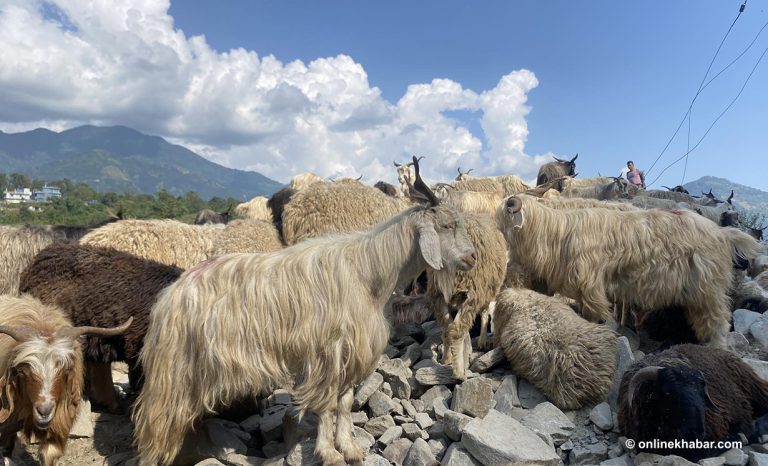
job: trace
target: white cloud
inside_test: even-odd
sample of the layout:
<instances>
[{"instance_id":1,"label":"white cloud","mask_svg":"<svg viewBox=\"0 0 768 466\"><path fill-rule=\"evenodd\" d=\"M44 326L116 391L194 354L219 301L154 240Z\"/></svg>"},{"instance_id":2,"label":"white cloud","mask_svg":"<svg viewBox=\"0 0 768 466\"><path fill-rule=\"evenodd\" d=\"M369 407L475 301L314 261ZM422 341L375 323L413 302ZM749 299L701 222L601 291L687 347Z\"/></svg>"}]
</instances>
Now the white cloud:
<instances>
[{"instance_id":1,"label":"white cloud","mask_svg":"<svg viewBox=\"0 0 768 466\"><path fill-rule=\"evenodd\" d=\"M43 126L58 130L86 123L127 125L186 146L217 163L236 168L255 170L284 182L301 171L313 171L322 176L364 176L367 181L395 180L392 161L406 161L411 154L426 155L425 171L432 180L453 178L457 166L475 169L473 174L515 173L529 180L548 156L530 157L524 151L527 134L527 94L539 84L533 73L522 69L502 77L495 88L478 93L446 78L411 85L396 104L383 100L379 89L370 85L366 71L348 55L320 58L306 64L299 61L284 63L272 55L262 57L242 48L219 53L211 48L203 36L186 37L168 14L169 2L156 0L50 0L5 0L0 10L0 130L15 131ZM444 112L457 111L482 112L483 142L458 120L444 116Z\"/></svg>"}]
</instances>

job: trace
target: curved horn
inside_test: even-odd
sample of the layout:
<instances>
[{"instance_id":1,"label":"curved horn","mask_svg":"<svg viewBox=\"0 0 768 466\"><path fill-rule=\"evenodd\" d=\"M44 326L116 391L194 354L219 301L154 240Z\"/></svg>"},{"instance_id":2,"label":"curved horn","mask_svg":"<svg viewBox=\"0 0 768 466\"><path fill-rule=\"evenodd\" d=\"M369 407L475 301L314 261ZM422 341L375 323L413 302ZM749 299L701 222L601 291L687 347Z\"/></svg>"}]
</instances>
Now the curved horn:
<instances>
[{"instance_id":1,"label":"curved horn","mask_svg":"<svg viewBox=\"0 0 768 466\"><path fill-rule=\"evenodd\" d=\"M399 163L393 161L394 166L398 168L402 165L401 164L397 164Z\"/></svg>"},{"instance_id":2,"label":"curved horn","mask_svg":"<svg viewBox=\"0 0 768 466\"><path fill-rule=\"evenodd\" d=\"M20 343L27 341L39 335L39 333L28 327L6 326L2 325L4 326L0 326L0 334L5 334L11 337L15 340Z\"/></svg>"},{"instance_id":3,"label":"curved horn","mask_svg":"<svg viewBox=\"0 0 768 466\"><path fill-rule=\"evenodd\" d=\"M413 161L408 163L407 166L412 167L410 166L414 166L414 163L416 163L422 159L424 158L424 156L420 156L422 157L419 157ZM414 157L415 159L415 156Z\"/></svg>"},{"instance_id":4,"label":"curved horn","mask_svg":"<svg viewBox=\"0 0 768 466\"><path fill-rule=\"evenodd\" d=\"M673 191L673 188L668 187L664 185L661 186L669 191Z\"/></svg>"},{"instance_id":5,"label":"curved horn","mask_svg":"<svg viewBox=\"0 0 768 466\"><path fill-rule=\"evenodd\" d=\"M423 181L420 175L420 171L418 162L422 157L417 158L416 156L412 156L413 160L412 162L415 170L415 178L414 187L417 191L426 196L432 206L437 206L439 203L439 201L435 195Z\"/></svg>"},{"instance_id":6,"label":"curved horn","mask_svg":"<svg viewBox=\"0 0 768 466\"><path fill-rule=\"evenodd\" d=\"M732 199L734 196L734 191L732 190L729 197L725 200L730 204L731 204Z\"/></svg>"},{"instance_id":7,"label":"curved horn","mask_svg":"<svg viewBox=\"0 0 768 466\"><path fill-rule=\"evenodd\" d=\"M554 156L552 157L558 162L565 163L566 161L562 159L558 158Z\"/></svg>"},{"instance_id":8,"label":"curved horn","mask_svg":"<svg viewBox=\"0 0 768 466\"><path fill-rule=\"evenodd\" d=\"M635 373L630 381L629 386L627 391L628 395L627 401L628 403L628 407L631 409L635 391L644 383L648 381L654 381L658 380L659 371L664 367L656 366L648 366L639 370Z\"/></svg>"},{"instance_id":9,"label":"curved horn","mask_svg":"<svg viewBox=\"0 0 768 466\"><path fill-rule=\"evenodd\" d=\"M522 202L519 198L515 197L510 197L507 201L507 207L510 212L514 214L518 213L521 210L522 206Z\"/></svg>"},{"instance_id":10,"label":"curved horn","mask_svg":"<svg viewBox=\"0 0 768 466\"><path fill-rule=\"evenodd\" d=\"M133 317L129 317L127 321L120 326L108 328L87 326L75 327L63 327L56 332L56 336L66 337L74 341L82 335L107 336L112 336L121 334L125 332L131 324L133 320Z\"/></svg>"},{"instance_id":11,"label":"curved horn","mask_svg":"<svg viewBox=\"0 0 768 466\"><path fill-rule=\"evenodd\" d=\"M457 172L458 170L459 175L463 175L464 173L461 172L460 167L461 166L457 167Z\"/></svg>"},{"instance_id":12,"label":"curved horn","mask_svg":"<svg viewBox=\"0 0 768 466\"><path fill-rule=\"evenodd\" d=\"M362 173L357 179L356 177L356 181L360 181L362 179L363 175Z\"/></svg>"},{"instance_id":13,"label":"curved horn","mask_svg":"<svg viewBox=\"0 0 768 466\"><path fill-rule=\"evenodd\" d=\"M464 174L469 174L472 170L473 172L473 168L471 168Z\"/></svg>"},{"instance_id":14,"label":"curved horn","mask_svg":"<svg viewBox=\"0 0 768 466\"><path fill-rule=\"evenodd\" d=\"M574 163L578 156L578 152L574 158L570 160L570 163Z\"/></svg>"}]
</instances>

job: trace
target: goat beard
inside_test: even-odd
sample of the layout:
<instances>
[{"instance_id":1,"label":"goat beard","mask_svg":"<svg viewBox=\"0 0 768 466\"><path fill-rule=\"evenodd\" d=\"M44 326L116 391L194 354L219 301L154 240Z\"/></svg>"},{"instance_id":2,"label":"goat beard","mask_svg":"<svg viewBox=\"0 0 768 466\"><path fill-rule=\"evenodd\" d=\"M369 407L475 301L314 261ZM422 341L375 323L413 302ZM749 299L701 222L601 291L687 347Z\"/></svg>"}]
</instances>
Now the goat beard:
<instances>
[{"instance_id":1,"label":"goat beard","mask_svg":"<svg viewBox=\"0 0 768 466\"><path fill-rule=\"evenodd\" d=\"M7 375L0 379L0 389L3 393L0 393L0 424L6 422L13 413L14 407L14 402L13 398L14 396L13 383Z\"/></svg>"},{"instance_id":2,"label":"goat beard","mask_svg":"<svg viewBox=\"0 0 768 466\"><path fill-rule=\"evenodd\" d=\"M454 265L444 262L443 269L434 271L435 285L441 294L445 303L450 304L455 289L456 275L458 273Z\"/></svg>"}]
</instances>

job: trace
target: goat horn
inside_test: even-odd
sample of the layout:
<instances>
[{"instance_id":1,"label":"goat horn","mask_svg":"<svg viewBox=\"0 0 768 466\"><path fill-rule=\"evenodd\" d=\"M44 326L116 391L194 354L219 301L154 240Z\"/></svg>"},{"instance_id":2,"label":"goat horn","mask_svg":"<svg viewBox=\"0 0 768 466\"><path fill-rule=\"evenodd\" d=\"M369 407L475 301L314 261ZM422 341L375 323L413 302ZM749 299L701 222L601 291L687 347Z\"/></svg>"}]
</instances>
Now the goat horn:
<instances>
[{"instance_id":1,"label":"goat horn","mask_svg":"<svg viewBox=\"0 0 768 466\"><path fill-rule=\"evenodd\" d=\"M363 175L362 173L357 179L356 177L356 181L360 181L362 179Z\"/></svg>"},{"instance_id":2,"label":"goat horn","mask_svg":"<svg viewBox=\"0 0 768 466\"><path fill-rule=\"evenodd\" d=\"M460 176L461 175L465 173L462 173L460 167L457 167L457 170Z\"/></svg>"},{"instance_id":3,"label":"goat horn","mask_svg":"<svg viewBox=\"0 0 768 466\"><path fill-rule=\"evenodd\" d=\"M575 162L576 158L577 160L578 154L578 152L574 158L570 160L570 164L571 163Z\"/></svg>"},{"instance_id":4,"label":"goat horn","mask_svg":"<svg viewBox=\"0 0 768 466\"><path fill-rule=\"evenodd\" d=\"M70 338L73 341L83 335L106 336L112 336L121 334L125 332L131 324L133 320L133 317L129 317L127 321L120 326L108 328L87 326L71 327L64 327L55 333L58 336Z\"/></svg>"},{"instance_id":5,"label":"goat horn","mask_svg":"<svg viewBox=\"0 0 768 466\"><path fill-rule=\"evenodd\" d=\"M2 325L4 326L0 326L0 334L5 334L11 337L15 340L20 343L27 341L39 335L39 333L28 327L6 326Z\"/></svg>"},{"instance_id":6,"label":"goat horn","mask_svg":"<svg viewBox=\"0 0 768 466\"><path fill-rule=\"evenodd\" d=\"M627 400L628 406L631 409L635 391L645 382L650 381L655 381L658 379L659 371L663 368L659 366L648 366L639 370L635 373L630 381L628 389L628 396Z\"/></svg>"},{"instance_id":7,"label":"goat horn","mask_svg":"<svg viewBox=\"0 0 768 466\"><path fill-rule=\"evenodd\" d=\"M514 214L518 213L521 210L522 206L522 202L519 198L515 197L510 197L507 201L507 207L510 212Z\"/></svg>"},{"instance_id":8,"label":"goat horn","mask_svg":"<svg viewBox=\"0 0 768 466\"><path fill-rule=\"evenodd\" d=\"M402 165L401 164L397 164L399 163L393 161L394 166L398 168Z\"/></svg>"},{"instance_id":9,"label":"goat horn","mask_svg":"<svg viewBox=\"0 0 768 466\"><path fill-rule=\"evenodd\" d=\"M559 162L567 162L564 160L553 156L554 159Z\"/></svg>"},{"instance_id":10,"label":"goat horn","mask_svg":"<svg viewBox=\"0 0 768 466\"><path fill-rule=\"evenodd\" d=\"M415 171L415 178L414 187L417 191L426 196L432 206L437 206L439 203L439 201L435 195L430 189L424 182L420 175L420 170L418 162L423 157L417 158L416 156L412 156L413 161L412 161Z\"/></svg>"}]
</instances>

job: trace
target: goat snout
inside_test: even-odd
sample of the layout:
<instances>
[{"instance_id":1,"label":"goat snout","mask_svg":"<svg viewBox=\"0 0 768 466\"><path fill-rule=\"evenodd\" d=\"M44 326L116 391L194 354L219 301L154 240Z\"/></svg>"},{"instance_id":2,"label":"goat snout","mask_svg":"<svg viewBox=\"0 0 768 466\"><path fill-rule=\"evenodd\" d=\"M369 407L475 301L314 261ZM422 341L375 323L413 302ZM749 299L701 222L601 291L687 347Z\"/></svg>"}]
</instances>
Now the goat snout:
<instances>
[{"instance_id":1,"label":"goat snout","mask_svg":"<svg viewBox=\"0 0 768 466\"><path fill-rule=\"evenodd\" d=\"M42 403L35 406L35 422L39 428L46 428L50 423L52 419L55 405L52 401Z\"/></svg>"},{"instance_id":2,"label":"goat snout","mask_svg":"<svg viewBox=\"0 0 768 466\"><path fill-rule=\"evenodd\" d=\"M461 261L462 265L462 270L466 271L471 269L475 267L477 263L477 257L475 252L472 252L471 254L463 256Z\"/></svg>"}]
</instances>

